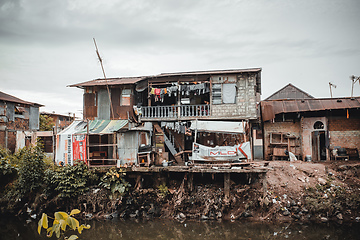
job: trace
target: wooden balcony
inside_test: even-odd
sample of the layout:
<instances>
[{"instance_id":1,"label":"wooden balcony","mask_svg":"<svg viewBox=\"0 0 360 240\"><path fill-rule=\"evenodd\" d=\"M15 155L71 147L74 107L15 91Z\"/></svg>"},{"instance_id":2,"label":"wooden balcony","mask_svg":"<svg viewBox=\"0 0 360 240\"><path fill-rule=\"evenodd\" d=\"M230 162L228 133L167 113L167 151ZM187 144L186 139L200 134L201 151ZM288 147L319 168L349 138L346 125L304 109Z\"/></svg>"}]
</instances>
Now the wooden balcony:
<instances>
[{"instance_id":1,"label":"wooden balcony","mask_svg":"<svg viewBox=\"0 0 360 240\"><path fill-rule=\"evenodd\" d=\"M142 114L141 116L141 120L186 120L191 119L206 118L211 116L210 105L177 105L175 106L146 106L141 107Z\"/></svg>"}]
</instances>

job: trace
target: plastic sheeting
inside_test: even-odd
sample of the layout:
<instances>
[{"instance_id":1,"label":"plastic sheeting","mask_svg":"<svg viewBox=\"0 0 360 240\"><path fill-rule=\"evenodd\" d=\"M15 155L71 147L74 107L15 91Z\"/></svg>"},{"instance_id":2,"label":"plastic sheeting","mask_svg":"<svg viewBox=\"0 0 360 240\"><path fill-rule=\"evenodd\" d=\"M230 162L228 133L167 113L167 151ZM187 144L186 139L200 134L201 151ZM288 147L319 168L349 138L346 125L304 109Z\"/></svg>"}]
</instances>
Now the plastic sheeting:
<instances>
[{"instance_id":1,"label":"plastic sheeting","mask_svg":"<svg viewBox=\"0 0 360 240\"><path fill-rule=\"evenodd\" d=\"M228 104L235 103L236 97L236 84L223 84L222 89L222 96L223 102L224 104Z\"/></svg>"},{"instance_id":2,"label":"plastic sheeting","mask_svg":"<svg viewBox=\"0 0 360 240\"><path fill-rule=\"evenodd\" d=\"M240 122L220 121L200 121L192 120L191 123L190 129L192 130L196 130L202 132L208 132L229 133L245 133L245 129L244 128L246 124L245 122Z\"/></svg>"},{"instance_id":3,"label":"plastic sheeting","mask_svg":"<svg viewBox=\"0 0 360 240\"><path fill-rule=\"evenodd\" d=\"M78 159L86 162L87 157L86 154L86 144L87 124L89 124L89 134L111 134L118 131L124 127L128 126L128 120L93 120L88 123L84 121L75 121L69 126L58 134L57 133L56 140L56 149L55 160L56 164L61 165L66 165L68 164L73 165L74 161Z\"/></svg>"},{"instance_id":4,"label":"plastic sheeting","mask_svg":"<svg viewBox=\"0 0 360 240\"><path fill-rule=\"evenodd\" d=\"M250 142L246 142L239 145L232 146L228 146L208 147L197 143L193 143L192 158L192 160L213 161L217 161L232 160L232 161L242 159L250 159L251 155Z\"/></svg>"}]
</instances>

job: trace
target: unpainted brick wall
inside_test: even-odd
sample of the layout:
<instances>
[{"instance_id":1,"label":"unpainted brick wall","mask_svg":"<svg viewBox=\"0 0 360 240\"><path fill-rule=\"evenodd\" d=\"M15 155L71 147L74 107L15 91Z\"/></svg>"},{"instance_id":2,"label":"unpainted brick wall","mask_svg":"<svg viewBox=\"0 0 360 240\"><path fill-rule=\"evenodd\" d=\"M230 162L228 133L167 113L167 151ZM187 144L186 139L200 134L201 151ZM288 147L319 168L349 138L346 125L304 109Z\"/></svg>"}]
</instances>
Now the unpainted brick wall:
<instances>
[{"instance_id":1,"label":"unpainted brick wall","mask_svg":"<svg viewBox=\"0 0 360 240\"><path fill-rule=\"evenodd\" d=\"M29 130L29 119L27 119L15 118L15 121L8 122L7 127L9 129L15 130L18 131L25 131Z\"/></svg>"},{"instance_id":2,"label":"unpainted brick wall","mask_svg":"<svg viewBox=\"0 0 360 240\"><path fill-rule=\"evenodd\" d=\"M270 134L271 132L278 133L289 133L298 137L300 137L300 131L301 127L300 125L300 121L294 122L274 122L274 123L267 121L269 122L264 122L264 146L265 150L264 155L265 160L270 160L271 148L269 148L270 140Z\"/></svg>"},{"instance_id":3,"label":"unpainted brick wall","mask_svg":"<svg viewBox=\"0 0 360 240\"><path fill-rule=\"evenodd\" d=\"M4 148L5 148L6 145L5 140L6 135L5 131L0 131L0 146Z\"/></svg>"},{"instance_id":4,"label":"unpainted brick wall","mask_svg":"<svg viewBox=\"0 0 360 240\"><path fill-rule=\"evenodd\" d=\"M360 119L349 119L345 118L339 119L340 118L334 119L330 118L328 122L328 128L330 132L330 149L332 149L336 146L338 146L346 148L357 148L359 152L360 150Z\"/></svg>"}]
</instances>

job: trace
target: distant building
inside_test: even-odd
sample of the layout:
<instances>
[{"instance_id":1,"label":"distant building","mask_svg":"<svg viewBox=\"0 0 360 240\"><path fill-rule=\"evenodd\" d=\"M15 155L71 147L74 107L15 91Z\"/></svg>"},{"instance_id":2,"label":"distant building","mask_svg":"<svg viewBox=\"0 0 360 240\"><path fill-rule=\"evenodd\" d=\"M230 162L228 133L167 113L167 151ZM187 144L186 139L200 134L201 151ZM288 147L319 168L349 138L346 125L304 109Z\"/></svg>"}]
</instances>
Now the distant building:
<instances>
[{"instance_id":1,"label":"distant building","mask_svg":"<svg viewBox=\"0 0 360 240\"><path fill-rule=\"evenodd\" d=\"M36 138L40 139L42 143L44 146L44 151L48 156L53 157L55 138L56 134L61 131L65 129L67 127L75 120L75 116L66 115L62 114L57 114L53 112L52 113L46 112L40 112L40 115L51 117L53 121L54 125L54 127L52 131L39 131L35 133L36 137Z\"/></svg>"},{"instance_id":2,"label":"distant building","mask_svg":"<svg viewBox=\"0 0 360 240\"><path fill-rule=\"evenodd\" d=\"M43 105L22 100L16 97L10 95L0 91L0 144L1 146L9 149L13 152L31 143L31 137L33 132L39 130L39 107L43 106Z\"/></svg>"},{"instance_id":3,"label":"distant building","mask_svg":"<svg viewBox=\"0 0 360 240\"><path fill-rule=\"evenodd\" d=\"M315 98L306 92L289 83L289 84L277 91L264 100L267 101L272 100L287 99L310 99Z\"/></svg>"},{"instance_id":4,"label":"distant building","mask_svg":"<svg viewBox=\"0 0 360 240\"><path fill-rule=\"evenodd\" d=\"M264 152L264 158L267 160L274 160L287 158L285 150L293 153L300 159L311 159L316 161L333 159L337 158L350 159L358 159L360 148L360 97L348 98L327 98L319 99L315 98L290 84L278 91L265 100L261 102L261 116L263 124ZM338 150L342 153L337 155Z\"/></svg>"},{"instance_id":5,"label":"distant building","mask_svg":"<svg viewBox=\"0 0 360 240\"><path fill-rule=\"evenodd\" d=\"M45 115L52 118L54 122L55 133L57 133L63 130L72 123L75 119L75 113L72 117L71 115L58 114L54 112L51 113L47 112L40 112L40 115Z\"/></svg>"}]
</instances>

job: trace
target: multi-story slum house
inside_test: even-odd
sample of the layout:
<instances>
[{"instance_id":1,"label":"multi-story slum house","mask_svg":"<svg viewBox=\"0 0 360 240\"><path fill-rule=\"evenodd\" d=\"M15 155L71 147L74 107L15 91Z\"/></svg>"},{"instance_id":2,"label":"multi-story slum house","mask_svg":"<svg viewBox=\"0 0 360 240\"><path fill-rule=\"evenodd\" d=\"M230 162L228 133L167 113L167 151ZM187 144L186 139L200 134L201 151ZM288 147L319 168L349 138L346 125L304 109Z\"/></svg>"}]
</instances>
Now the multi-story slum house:
<instances>
[{"instance_id":1,"label":"multi-story slum house","mask_svg":"<svg viewBox=\"0 0 360 240\"><path fill-rule=\"evenodd\" d=\"M7 148L14 152L19 149L30 144L31 143L32 135L39 127L39 109L42 105L26 101L20 99L5 93L0 92L0 145L5 148Z\"/></svg>"},{"instance_id":2,"label":"multi-story slum house","mask_svg":"<svg viewBox=\"0 0 360 240\"><path fill-rule=\"evenodd\" d=\"M99 79L72 85L84 90L84 121L76 122L59 134L58 154L57 162L69 163L80 156L90 164L137 164L141 165L160 164L165 161L181 164L189 160L206 161L212 157L223 159L234 159L239 155L248 159L252 158L251 148L252 142L252 124L256 122L258 117L257 104L260 100L261 88L261 68L249 69L188 72L163 74L152 76ZM74 145L82 146L79 154L79 148Z\"/></svg>"},{"instance_id":3,"label":"multi-story slum house","mask_svg":"<svg viewBox=\"0 0 360 240\"><path fill-rule=\"evenodd\" d=\"M334 159L357 159L360 143L360 97L348 98L333 98L317 99L303 91L290 84L278 91L265 100L261 102L261 114L263 123L264 135L264 156L266 160L287 158L285 150L294 153L298 159L311 159L316 161Z\"/></svg>"}]
</instances>

